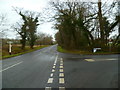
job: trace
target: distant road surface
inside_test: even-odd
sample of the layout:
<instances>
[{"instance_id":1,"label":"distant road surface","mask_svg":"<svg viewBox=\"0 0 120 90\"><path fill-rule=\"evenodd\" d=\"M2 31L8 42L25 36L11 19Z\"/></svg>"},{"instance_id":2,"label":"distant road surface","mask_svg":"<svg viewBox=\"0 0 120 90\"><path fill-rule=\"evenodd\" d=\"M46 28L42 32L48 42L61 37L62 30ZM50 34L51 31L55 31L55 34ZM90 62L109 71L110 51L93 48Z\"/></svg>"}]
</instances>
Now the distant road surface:
<instances>
[{"instance_id":1,"label":"distant road surface","mask_svg":"<svg viewBox=\"0 0 120 90\"><path fill-rule=\"evenodd\" d=\"M1 74L2 72L2 88L45 88L46 90L50 90L50 88L59 88L60 90L64 90L67 88L118 88L118 60L120 57L120 55L82 55L68 54L57 52L56 47L58 46L54 45L49 47L48 47L29 53L15 57L9 58L2 61L2 69L0 72Z\"/></svg>"}]
</instances>

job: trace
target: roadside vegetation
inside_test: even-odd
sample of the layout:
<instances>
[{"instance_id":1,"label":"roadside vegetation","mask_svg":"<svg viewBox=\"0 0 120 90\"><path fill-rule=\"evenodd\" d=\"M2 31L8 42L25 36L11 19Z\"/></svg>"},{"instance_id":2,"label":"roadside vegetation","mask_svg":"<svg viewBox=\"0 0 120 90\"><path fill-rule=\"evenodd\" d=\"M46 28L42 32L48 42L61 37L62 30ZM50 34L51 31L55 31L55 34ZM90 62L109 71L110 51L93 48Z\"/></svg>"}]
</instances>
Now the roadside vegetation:
<instances>
[{"instance_id":1,"label":"roadside vegetation","mask_svg":"<svg viewBox=\"0 0 120 90\"><path fill-rule=\"evenodd\" d=\"M83 53L93 53L91 52L95 49L93 48L100 48L99 53L97 52L95 52L99 54L112 53L119 53L120 51L120 11L119 13L120 2L101 2L101 0L98 0L98 2L71 2L68 0L68 2L51 2L51 6L53 7L54 12L56 12L53 18L55 21L55 29L59 30L58 31L55 36L57 42L60 47L58 47L58 51L68 52L72 52L79 53L79 51Z\"/></svg>"},{"instance_id":2,"label":"roadside vegetation","mask_svg":"<svg viewBox=\"0 0 120 90\"><path fill-rule=\"evenodd\" d=\"M108 52L98 51L94 53L92 51L84 50L70 50L64 49L60 46L57 46L57 51L62 52L60 53L65 53L78 54L91 55L102 55L115 54L120 54L120 52L119 51L115 52L117 51L113 52Z\"/></svg>"},{"instance_id":3,"label":"roadside vegetation","mask_svg":"<svg viewBox=\"0 0 120 90\"><path fill-rule=\"evenodd\" d=\"M30 52L41 49L42 48L50 46L51 45L39 45L41 46L38 45L34 46L34 49L32 49L28 46L26 46L24 50L20 48L22 47L18 45L13 45L12 47L12 51L11 56L8 51L9 50L8 46L9 47L8 45L5 46L3 46L2 49L2 59L8 58L20 55Z\"/></svg>"}]
</instances>

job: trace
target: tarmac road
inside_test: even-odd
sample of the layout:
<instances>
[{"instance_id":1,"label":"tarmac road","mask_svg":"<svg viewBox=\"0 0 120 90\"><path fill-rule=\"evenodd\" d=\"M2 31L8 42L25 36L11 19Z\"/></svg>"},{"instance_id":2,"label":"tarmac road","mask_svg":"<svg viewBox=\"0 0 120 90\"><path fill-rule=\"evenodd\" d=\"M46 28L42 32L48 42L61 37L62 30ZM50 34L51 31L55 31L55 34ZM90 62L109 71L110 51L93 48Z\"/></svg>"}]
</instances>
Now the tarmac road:
<instances>
[{"instance_id":1,"label":"tarmac road","mask_svg":"<svg viewBox=\"0 0 120 90\"><path fill-rule=\"evenodd\" d=\"M67 88L118 88L118 60L120 56L120 55L81 55L69 54L61 53L56 51L56 45L55 45L48 47L29 53L15 57L6 59L2 61L2 69L0 72L1 74L2 72L2 88L46 88L44 89L49 90L52 88L59 88L60 90L64 90Z\"/></svg>"}]
</instances>

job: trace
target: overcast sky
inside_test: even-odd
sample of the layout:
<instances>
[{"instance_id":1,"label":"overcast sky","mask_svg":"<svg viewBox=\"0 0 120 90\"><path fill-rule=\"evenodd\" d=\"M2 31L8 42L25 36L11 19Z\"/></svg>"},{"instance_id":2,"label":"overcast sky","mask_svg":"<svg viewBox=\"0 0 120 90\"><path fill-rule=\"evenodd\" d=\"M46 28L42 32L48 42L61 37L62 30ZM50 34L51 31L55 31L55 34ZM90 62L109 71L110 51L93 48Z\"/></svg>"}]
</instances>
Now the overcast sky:
<instances>
[{"instance_id":1,"label":"overcast sky","mask_svg":"<svg viewBox=\"0 0 120 90\"><path fill-rule=\"evenodd\" d=\"M7 32L7 37L10 38L16 38L17 36L16 37L16 32L10 29L10 25L11 26L17 22L21 20L20 19L21 17L14 11L12 7L24 8L24 10L28 10L38 12L43 12L44 8L48 7L49 3L48 5L49 0L0 0L0 14L4 14L6 15L7 21L4 23L7 24L3 27L8 29ZM54 36L54 35L56 32L57 31L52 28L53 26L52 22L47 22L43 24L38 27L37 31L40 32L46 33L51 35ZM99 1L97 0L87 0L88 1ZM53 0L51 1L55 1L57 0ZM60 1L64 1L66 0L62 0ZM82 1L86 1L86 0L82 0ZM74 1L76 0L72 0ZM101 0L103 1L105 0Z\"/></svg>"},{"instance_id":2,"label":"overcast sky","mask_svg":"<svg viewBox=\"0 0 120 90\"><path fill-rule=\"evenodd\" d=\"M0 13L5 14L7 19L6 24L4 27L4 28L8 28L7 33L8 34L7 37L12 38L16 38L16 32L11 30L10 27L12 25L21 20L19 19L21 18L13 9L13 7L17 7L22 8L25 10L28 10L38 12L42 12L44 8L46 8L48 5L48 0L0 0ZM47 22L49 23L45 23L41 25L39 25L38 30L38 32L42 32L52 35L53 37L56 31L53 29L52 30L52 26L53 26L51 22Z\"/></svg>"}]
</instances>

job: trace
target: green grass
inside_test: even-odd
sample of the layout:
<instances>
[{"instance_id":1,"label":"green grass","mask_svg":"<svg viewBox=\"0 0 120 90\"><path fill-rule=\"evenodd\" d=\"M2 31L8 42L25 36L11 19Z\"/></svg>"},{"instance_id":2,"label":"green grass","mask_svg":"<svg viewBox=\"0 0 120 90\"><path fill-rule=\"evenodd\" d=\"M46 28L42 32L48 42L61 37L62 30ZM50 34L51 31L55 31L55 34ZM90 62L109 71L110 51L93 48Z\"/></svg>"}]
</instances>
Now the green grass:
<instances>
[{"instance_id":1,"label":"green grass","mask_svg":"<svg viewBox=\"0 0 120 90\"><path fill-rule=\"evenodd\" d=\"M51 45L46 45L42 46L34 47L34 49L30 49L29 47L26 47L25 50L20 49L22 48L16 47L13 49L13 54L11 55L10 56L8 52L5 52L5 50L1 51L4 52L2 56L2 59L13 57L21 55L27 53L37 50L41 49L42 48L50 46Z\"/></svg>"},{"instance_id":2,"label":"green grass","mask_svg":"<svg viewBox=\"0 0 120 90\"><path fill-rule=\"evenodd\" d=\"M64 53L79 54L92 55L101 55L114 54L118 54L118 52L98 52L92 53L94 52L85 51L73 50L66 50L59 46L57 46L57 51Z\"/></svg>"}]
</instances>

